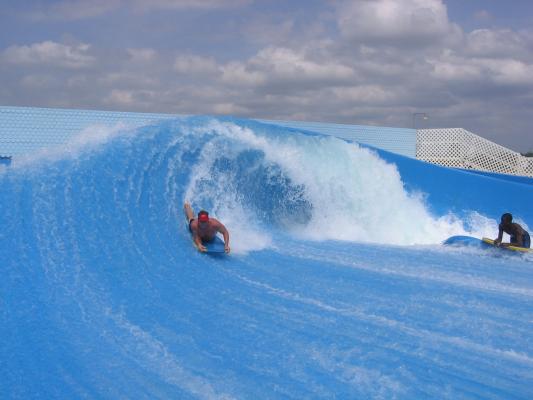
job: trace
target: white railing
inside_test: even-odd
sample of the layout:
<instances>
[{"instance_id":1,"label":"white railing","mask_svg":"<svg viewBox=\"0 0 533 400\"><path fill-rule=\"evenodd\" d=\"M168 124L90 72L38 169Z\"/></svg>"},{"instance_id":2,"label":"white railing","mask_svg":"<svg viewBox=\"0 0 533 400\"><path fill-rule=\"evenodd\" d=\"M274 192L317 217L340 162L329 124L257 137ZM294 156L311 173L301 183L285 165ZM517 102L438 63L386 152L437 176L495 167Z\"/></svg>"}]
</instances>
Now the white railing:
<instances>
[{"instance_id":1,"label":"white railing","mask_svg":"<svg viewBox=\"0 0 533 400\"><path fill-rule=\"evenodd\" d=\"M533 177L533 158L525 157L518 153L492 142L461 128L451 129L429 129L417 130L417 143L416 158L425 161L445 166L523 176Z\"/></svg>"}]
</instances>

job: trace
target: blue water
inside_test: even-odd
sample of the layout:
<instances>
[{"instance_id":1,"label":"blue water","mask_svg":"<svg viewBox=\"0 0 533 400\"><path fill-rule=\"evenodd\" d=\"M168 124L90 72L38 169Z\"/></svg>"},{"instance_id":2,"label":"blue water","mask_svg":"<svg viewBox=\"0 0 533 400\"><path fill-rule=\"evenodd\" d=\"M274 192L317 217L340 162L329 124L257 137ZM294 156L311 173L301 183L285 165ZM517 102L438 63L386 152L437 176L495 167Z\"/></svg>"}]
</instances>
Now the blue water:
<instances>
[{"instance_id":1,"label":"blue water","mask_svg":"<svg viewBox=\"0 0 533 400\"><path fill-rule=\"evenodd\" d=\"M298 399L309 398L374 399L531 399L533 395L533 258L494 251L440 245L450 235L496 236L498 213L511 210L524 227L532 226L532 185L439 168L332 138L247 121L199 117L165 122L129 131L87 133L66 148L15 161L0 171L0 261L0 398L5 399L171 399ZM190 201L195 209L206 208L230 229L232 254L214 258L194 251L181 213L184 201Z\"/></svg>"}]
</instances>

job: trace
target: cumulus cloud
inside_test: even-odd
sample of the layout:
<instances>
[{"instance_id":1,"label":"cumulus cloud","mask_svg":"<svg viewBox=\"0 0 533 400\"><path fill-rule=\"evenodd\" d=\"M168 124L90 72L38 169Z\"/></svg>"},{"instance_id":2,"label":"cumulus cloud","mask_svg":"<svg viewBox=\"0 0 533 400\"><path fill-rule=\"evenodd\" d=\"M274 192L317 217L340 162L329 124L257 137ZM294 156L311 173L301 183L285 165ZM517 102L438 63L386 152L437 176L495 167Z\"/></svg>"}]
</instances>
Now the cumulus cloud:
<instances>
[{"instance_id":1,"label":"cumulus cloud","mask_svg":"<svg viewBox=\"0 0 533 400\"><path fill-rule=\"evenodd\" d=\"M529 49L531 45L526 34L509 30L497 30L484 29L473 31L466 35L464 44L454 49L444 48L437 57L429 57L425 60L432 66L431 77L449 82L464 85L477 85L481 83L488 86L510 87L526 89L533 84L533 58Z\"/></svg>"},{"instance_id":2,"label":"cumulus cloud","mask_svg":"<svg viewBox=\"0 0 533 400\"><path fill-rule=\"evenodd\" d=\"M91 66L94 62L95 58L89 54L91 46L87 44L67 45L50 41L46 41L26 46L9 46L2 54L2 58L6 63L26 65L35 64L77 69Z\"/></svg>"},{"instance_id":3,"label":"cumulus cloud","mask_svg":"<svg viewBox=\"0 0 533 400\"><path fill-rule=\"evenodd\" d=\"M237 61L231 62L222 67L222 80L226 83L230 85L239 86L247 86L252 87L257 86L264 85L266 81L266 77L261 71L253 70L248 69L246 63Z\"/></svg>"},{"instance_id":4,"label":"cumulus cloud","mask_svg":"<svg viewBox=\"0 0 533 400\"><path fill-rule=\"evenodd\" d=\"M466 37L466 42L465 53L477 57L516 57L521 59L525 58L531 58L531 44L526 36L522 33L512 31L508 29L481 29L470 32Z\"/></svg>"},{"instance_id":5,"label":"cumulus cloud","mask_svg":"<svg viewBox=\"0 0 533 400\"><path fill-rule=\"evenodd\" d=\"M119 72L113 72L100 75L97 81L102 85L115 88L152 88L156 87L160 82L157 76L146 74L133 70L123 70Z\"/></svg>"},{"instance_id":6,"label":"cumulus cloud","mask_svg":"<svg viewBox=\"0 0 533 400\"><path fill-rule=\"evenodd\" d=\"M233 103L218 103L214 105L213 110L216 114L226 115L237 114L247 114L251 111L246 108L247 107L237 105Z\"/></svg>"},{"instance_id":7,"label":"cumulus cloud","mask_svg":"<svg viewBox=\"0 0 533 400\"><path fill-rule=\"evenodd\" d=\"M396 44L401 43L408 45L433 42L448 35L456 29L455 25L451 24L448 18L446 6L439 0L361 0L357 1L343 1L339 3L337 10L339 27L342 35L347 38L357 41L392 43Z\"/></svg>"},{"instance_id":8,"label":"cumulus cloud","mask_svg":"<svg viewBox=\"0 0 533 400\"><path fill-rule=\"evenodd\" d=\"M336 99L341 103L345 102L350 104L379 105L383 105L387 104L391 105L400 100L395 92L389 88L375 84L373 85L363 85L347 87L338 87L333 89L333 93Z\"/></svg>"},{"instance_id":9,"label":"cumulus cloud","mask_svg":"<svg viewBox=\"0 0 533 400\"><path fill-rule=\"evenodd\" d=\"M532 123L530 110L533 103L533 32L529 30L505 29L480 29L464 32L450 18L442 0L363 0L320 2L320 10L292 8L267 12L265 4L253 13L254 4L238 0L196 2L160 0L154 2L134 0L129 5L134 9L135 29L127 32L132 35L120 49L108 48L112 38L90 44L77 44L48 40L8 47L0 52L0 100L7 104L50 106L84 107L122 110L195 114L210 113L269 119L292 119L411 127L413 112L426 112L433 127L464 127L489 138L505 131L504 144L517 146L532 140L528 130ZM109 13L113 10L96 1L93 8L81 6L76 12L60 9L64 18L98 17L98 13ZM205 27L217 22L217 36L206 35L206 42L198 42L198 23ZM117 10L126 3L117 0L111 3ZM195 8L202 12L186 14L182 10ZM220 20L222 10L227 18Z\"/></svg>"},{"instance_id":10,"label":"cumulus cloud","mask_svg":"<svg viewBox=\"0 0 533 400\"><path fill-rule=\"evenodd\" d=\"M350 80L354 74L352 68L331 60L321 59L316 60L302 52L298 52L290 49L269 47L260 51L244 63L234 62L223 67L223 80L227 83L239 85L249 85L253 86L286 84L297 85L316 86L341 84Z\"/></svg>"},{"instance_id":11,"label":"cumulus cloud","mask_svg":"<svg viewBox=\"0 0 533 400\"><path fill-rule=\"evenodd\" d=\"M140 105L147 105L154 101L154 100L158 95L158 93L153 91L147 90L127 90L113 89L103 100L104 104L106 104L128 108L134 107L138 107Z\"/></svg>"},{"instance_id":12,"label":"cumulus cloud","mask_svg":"<svg viewBox=\"0 0 533 400\"><path fill-rule=\"evenodd\" d=\"M179 55L175 60L174 66L174 70L180 74L191 75L210 75L218 73L218 67L215 61L212 57L205 57L194 55Z\"/></svg>"},{"instance_id":13,"label":"cumulus cloud","mask_svg":"<svg viewBox=\"0 0 533 400\"><path fill-rule=\"evenodd\" d=\"M142 63L151 62L155 60L157 56L157 52L153 49L147 48L128 48L127 52L132 62L137 63Z\"/></svg>"},{"instance_id":14,"label":"cumulus cloud","mask_svg":"<svg viewBox=\"0 0 533 400\"><path fill-rule=\"evenodd\" d=\"M464 57L458 57L448 50L445 50L439 58L426 60L433 68L431 75L434 78L446 81L452 81L462 83L481 79L483 74L480 65L473 65L465 62Z\"/></svg>"},{"instance_id":15,"label":"cumulus cloud","mask_svg":"<svg viewBox=\"0 0 533 400\"><path fill-rule=\"evenodd\" d=\"M114 89L104 100L106 103L111 104L132 105L134 102L134 92L129 90L120 90Z\"/></svg>"}]
</instances>

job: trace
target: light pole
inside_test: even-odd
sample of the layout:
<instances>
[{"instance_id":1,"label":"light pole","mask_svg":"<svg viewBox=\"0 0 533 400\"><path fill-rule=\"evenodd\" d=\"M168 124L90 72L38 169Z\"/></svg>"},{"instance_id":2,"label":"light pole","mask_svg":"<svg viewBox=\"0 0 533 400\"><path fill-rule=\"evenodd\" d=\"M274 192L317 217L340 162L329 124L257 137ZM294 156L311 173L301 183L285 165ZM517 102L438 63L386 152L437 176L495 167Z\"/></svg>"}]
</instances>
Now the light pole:
<instances>
[{"instance_id":1,"label":"light pole","mask_svg":"<svg viewBox=\"0 0 533 400\"><path fill-rule=\"evenodd\" d=\"M421 116L423 120L428 120L429 118L429 116L425 113L413 113L412 116L412 123L413 129L416 129L416 124L415 126L417 116Z\"/></svg>"}]
</instances>

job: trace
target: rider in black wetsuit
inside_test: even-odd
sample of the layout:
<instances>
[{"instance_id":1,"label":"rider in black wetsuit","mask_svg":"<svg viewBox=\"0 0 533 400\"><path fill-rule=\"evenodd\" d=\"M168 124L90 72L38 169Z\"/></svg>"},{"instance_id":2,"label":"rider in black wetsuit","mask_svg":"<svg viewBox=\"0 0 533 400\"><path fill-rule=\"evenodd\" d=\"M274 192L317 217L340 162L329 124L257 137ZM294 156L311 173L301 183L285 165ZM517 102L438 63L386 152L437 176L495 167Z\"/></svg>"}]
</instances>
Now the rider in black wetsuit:
<instances>
[{"instance_id":1,"label":"rider in black wetsuit","mask_svg":"<svg viewBox=\"0 0 533 400\"><path fill-rule=\"evenodd\" d=\"M530 248L530 238L529 233L525 230L518 224L512 222L512 215L509 213L504 213L501 218L501 222L499 225L499 231L498 238L494 240L494 244L497 246L501 245L502 238L504 232L510 235L510 244L513 245L526 248Z\"/></svg>"}]
</instances>

